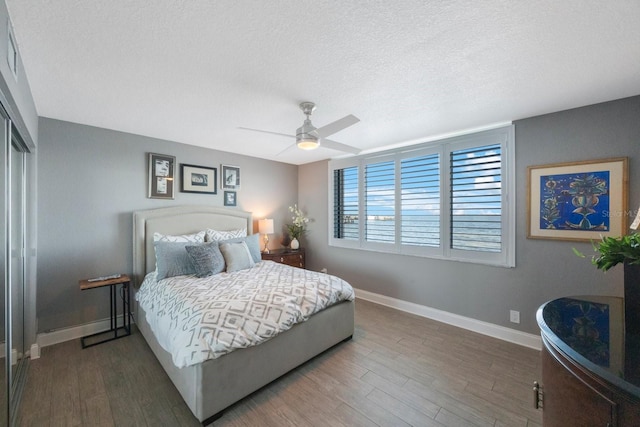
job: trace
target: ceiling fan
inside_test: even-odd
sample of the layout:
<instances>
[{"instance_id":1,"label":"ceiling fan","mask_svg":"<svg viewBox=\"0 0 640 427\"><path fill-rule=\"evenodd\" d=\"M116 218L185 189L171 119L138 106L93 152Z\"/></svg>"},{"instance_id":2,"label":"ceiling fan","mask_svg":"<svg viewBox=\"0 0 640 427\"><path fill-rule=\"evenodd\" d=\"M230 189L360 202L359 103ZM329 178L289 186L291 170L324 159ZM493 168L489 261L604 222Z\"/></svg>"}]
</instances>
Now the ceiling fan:
<instances>
[{"instance_id":1,"label":"ceiling fan","mask_svg":"<svg viewBox=\"0 0 640 427\"><path fill-rule=\"evenodd\" d=\"M296 134L292 135L262 130L243 127L239 127L239 129L272 134L288 137L295 138L296 142L278 154L280 154L295 145L304 150L312 150L322 146L332 149L355 154L359 154L361 150L355 147L327 139L327 137L359 122L358 118L352 115L348 115L338 120L319 128L314 127L311 121L310 117L316 107L313 102L303 102L299 105L306 117L301 127L297 129Z\"/></svg>"}]
</instances>

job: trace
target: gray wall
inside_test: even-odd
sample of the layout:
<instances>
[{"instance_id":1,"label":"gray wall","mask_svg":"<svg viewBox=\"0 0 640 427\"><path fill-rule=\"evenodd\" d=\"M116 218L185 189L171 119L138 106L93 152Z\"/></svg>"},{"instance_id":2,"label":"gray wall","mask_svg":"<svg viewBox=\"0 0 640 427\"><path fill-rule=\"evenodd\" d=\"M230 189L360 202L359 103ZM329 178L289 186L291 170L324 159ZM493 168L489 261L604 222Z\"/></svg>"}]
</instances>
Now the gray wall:
<instances>
[{"instance_id":1,"label":"gray wall","mask_svg":"<svg viewBox=\"0 0 640 427\"><path fill-rule=\"evenodd\" d=\"M215 195L179 193L179 178L176 183L175 200L147 199L147 153L152 152L176 156L176 172L180 163L192 164L218 168L223 163L241 167L241 189L238 193L238 204L237 209L253 212L255 220L265 217L274 218L277 234L290 216L287 207L297 201L298 170L296 166L135 135L49 119L41 118L38 151L38 274L37 303L38 332L77 325L109 317L107 289L97 289L81 292L78 287L79 279L115 273L132 273L132 212L136 210L191 204L223 205L222 190ZM282 235L273 235L270 247L278 247Z\"/></svg>"},{"instance_id":2,"label":"gray wall","mask_svg":"<svg viewBox=\"0 0 640 427\"><path fill-rule=\"evenodd\" d=\"M624 156L630 158L630 182L629 209L635 213L640 203L640 169L640 96L630 98L516 121L516 202L517 206L516 267L512 269L332 247L328 247L328 163L324 161L301 166L299 170L299 205L314 219L305 238L309 260L309 268L317 270L327 266L330 273L343 277L357 288L535 334L539 333L534 314L541 303L558 297L585 294L622 296L622 267L617 267L604 274L592 266L588 260L576 257L571 250L575 247L588 254L592 253L590 243L526 239L527 209L527 166ZM521 311L521 323L517 325L509 322L509 309Z\"/></svg>"}]
</instances>

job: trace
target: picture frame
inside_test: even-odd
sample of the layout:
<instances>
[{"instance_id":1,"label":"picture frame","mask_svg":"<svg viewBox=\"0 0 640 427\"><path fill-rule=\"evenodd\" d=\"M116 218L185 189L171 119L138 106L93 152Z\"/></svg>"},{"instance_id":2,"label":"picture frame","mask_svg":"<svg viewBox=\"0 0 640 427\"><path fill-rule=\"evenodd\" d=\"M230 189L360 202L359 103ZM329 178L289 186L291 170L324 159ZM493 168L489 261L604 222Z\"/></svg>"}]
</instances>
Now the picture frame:
<instances>
[{"instance_id":1,"label":"picture frame","mask_svg":"<svg viewBox=\"0 0 640 427\"><path fill-rule=\"evenodd\" d=\"M236 206L237 204L237 193L234 191L224 191L224 206Z\"/></svg>"},{"instance_id":2,"label":"picture frame","mask_svg":"<svg viewBox=\"0 0 640 427\"><path fill-rule=\"evenodd\" d=\"M221 188L228 190L234 190L236 191L240 189L240 168L236 166L228 165L221 165Z\"/></svg>"},{"instance_id":3,"label":"picture frame","mask_svg":"<svg viewBox=\"0 0 640 427\"><path fill-rule=\"evenodd\" d=\"M552 164L528 167L527 238L578 241L589 241L600 240L602 236L618 237L626 233L628 210L628 157Z\"/></svg>"},{"instance_id":4,"label":"picture frame","mask_svg":"<svg viewBox=\"0 0 640 427\"><path fill-rule=\"evenodd\" d=\"M217 194L217 168L206 167L188 164L180 164L181 192L189 193L212 194Z\"/></svg>"},{"instance_id":5,"label":"picture frame","mask_svg":"<svg viewBox=\"0 0 640 427\"><path fill-rule=\"evenodd\" d=\"M149 153L148 160L148 198L167 199L174 199L174 185L175 157L173 156L155 153Z\"/></svg>"}]
</instances>

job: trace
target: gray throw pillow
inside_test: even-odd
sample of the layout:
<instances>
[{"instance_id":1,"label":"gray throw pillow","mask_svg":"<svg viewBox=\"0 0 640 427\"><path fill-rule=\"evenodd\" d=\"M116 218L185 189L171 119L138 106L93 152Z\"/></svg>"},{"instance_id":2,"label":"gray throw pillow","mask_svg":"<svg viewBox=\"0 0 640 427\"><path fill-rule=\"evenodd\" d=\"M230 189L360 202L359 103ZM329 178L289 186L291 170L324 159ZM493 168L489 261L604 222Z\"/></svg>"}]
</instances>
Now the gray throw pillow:
<instances>
[{"instance_id":1,"label":"gray throw pillow","mask_svg":"<svg viewBox=\"0 0 640 427\"><path fill-rule=\"evenodd\" d=\"M168 277L172 277L182 275L195 274L195 269L185 249L186 245L194 245L194 242L172 242L156 241L154 245L156 257L156 268L157 274L156 279L160 280Z\"/></svg>"},{"instance_id":2,"label":"gray throw pillow","mask_svg":"<svg viewBox=\"0 0 640 427\"><path fill-rule=\"evenodd\" d=\"M225 260L219 248L218 242L212 242L193 246L184 246L195 269L196 276L201 278L217 274L225 270Z\"/></svg>"},{"instance_id":3,"label":"gray throw pillow","mask_svg":"<svg viewBox=\"0 0 640 427\"><path fill-rule=\"evenodd\" d=\"M249 249L245 242L225 242L220 244L220 250L224 258L226 265L226 271L231 272L250 268L254 266L255 264Z\"/></svg>"},{"instance_id":4,"label":"gray throw pillow","mask_svg":"<svg viewBox=\"0 0 640 427\"><path fill-rule=\"evenodd\" d=\"M245 237L239 238L235 238L219 242L221 244L226 243L230 243L245 242L248 248L254 263L257 263L261 261L261 254L260 247L259 234L258 233Z\"/></svg>"}]
</instances>

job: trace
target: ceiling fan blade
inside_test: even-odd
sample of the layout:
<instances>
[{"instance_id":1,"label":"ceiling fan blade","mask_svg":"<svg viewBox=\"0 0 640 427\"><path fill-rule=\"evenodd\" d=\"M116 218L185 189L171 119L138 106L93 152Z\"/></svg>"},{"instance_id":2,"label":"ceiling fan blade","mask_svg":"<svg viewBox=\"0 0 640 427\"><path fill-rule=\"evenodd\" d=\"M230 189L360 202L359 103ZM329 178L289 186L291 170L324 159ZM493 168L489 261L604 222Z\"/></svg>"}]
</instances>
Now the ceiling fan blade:
<instances>
[{"instance_id":1,"label":"ceiling fan blade","mask_svg":"<svg viewBox=\"0 0 640 427\"><path fill-rule=\"evenodd\" d=\"M249 128L245 127L238 127L238 129L246 130L251 131L263 133L266 133L275 135L287 137L291 138L295 138L295 135L292 135L275 132L262 130L258 129Z\"/></svg>"},{"instance_id":2,"label":"ceiling fan blade","mask_svg":"<svg viewBox=\"0 0 640 427\"><path fill-rule=\"evenodd\" d=\"M318 134L321 138L327 137L336 133L342 130L359 122L360 120L356 117L352 115L348 115L343 118L328 124L324 126L317 129L316 130Z\"/></svg>"},{"instance_id":3,"label":"ceiling fan blade","mask_svg":"<svg viewBox=\"0 0 640 427\"><path fill-rule=\"evenodd\" d=\"M323 147L341 151L356 154L360 154L361 150L355 147L344 144L334 141L326 139L322 139L320 145Z\"/></svg>"},{"instance_id":4,"label":"ceiling fan blade","mask_svg":"<svg viewBox=\"0 0 640 427\"><path fill-rule=\"evenodd\" d=\"M297 146L296 145L295 143L293 144L292 144L288 146L283 150L277 153L276 156L276 157L279 156L293 147Z\"/></svg>"}]
</instances>

